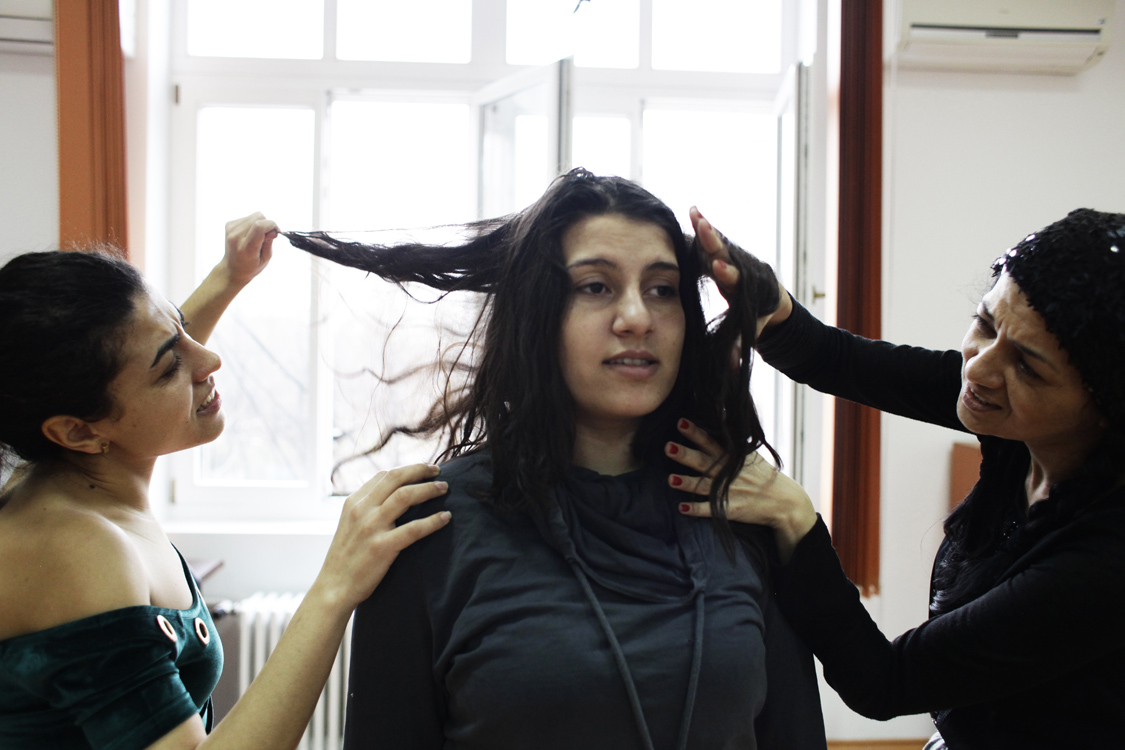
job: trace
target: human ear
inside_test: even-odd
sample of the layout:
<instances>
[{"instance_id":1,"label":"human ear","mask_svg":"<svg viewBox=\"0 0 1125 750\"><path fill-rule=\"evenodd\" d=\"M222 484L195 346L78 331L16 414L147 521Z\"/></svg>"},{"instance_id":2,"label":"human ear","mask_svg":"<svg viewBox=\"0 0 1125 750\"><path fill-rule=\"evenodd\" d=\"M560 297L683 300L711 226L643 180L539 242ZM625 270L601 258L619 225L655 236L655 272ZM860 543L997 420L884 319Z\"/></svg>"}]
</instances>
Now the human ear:
<instances>
[{"instance_id":1,"label":"human ear","mask_svg":"<svg viewBox=\"0 0 1125 750\"><path fill-rule=\"evenodd\" d=\"M74 417L61 415L48 418L41 426L41 430L47 439L69 450L91 454L102 453L106 444L105 439L99 436L89 422Z\"/></svg>"}]
</instances>

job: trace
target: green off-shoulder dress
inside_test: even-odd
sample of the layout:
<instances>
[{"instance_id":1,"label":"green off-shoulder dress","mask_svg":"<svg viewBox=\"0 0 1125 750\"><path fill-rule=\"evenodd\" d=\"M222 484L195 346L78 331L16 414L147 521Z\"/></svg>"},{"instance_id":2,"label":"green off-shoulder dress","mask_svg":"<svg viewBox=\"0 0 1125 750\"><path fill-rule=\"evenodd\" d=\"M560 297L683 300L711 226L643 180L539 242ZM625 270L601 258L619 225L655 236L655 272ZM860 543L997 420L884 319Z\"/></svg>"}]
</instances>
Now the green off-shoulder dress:
<instances>
[{"instance_id":1,"label":"green off-shoulder dress","mask_svg":"<svg viewBox=\"0 0 1125 750\"><path fill-rule=\"evenodd\" d=\"M114 610L33 633L0 641L0 747L4 750L136 750L152 744L196 713L211 731L211 694L222 671L223 651L210 615L186 564L180 556L193 597L191 608L180 610L141 605Z\"/></svg>"}]
</instances>

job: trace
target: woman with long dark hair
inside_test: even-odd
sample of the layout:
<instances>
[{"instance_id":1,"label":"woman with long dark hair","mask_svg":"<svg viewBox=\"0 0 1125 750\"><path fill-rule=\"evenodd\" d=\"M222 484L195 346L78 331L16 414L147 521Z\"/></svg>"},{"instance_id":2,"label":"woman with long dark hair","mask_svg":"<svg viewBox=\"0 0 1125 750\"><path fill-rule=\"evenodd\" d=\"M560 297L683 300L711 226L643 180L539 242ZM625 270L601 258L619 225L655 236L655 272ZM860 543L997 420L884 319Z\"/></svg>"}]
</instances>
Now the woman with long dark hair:
<instances>
[{"instance_id":1,"label":"woman with long dark hair","mask_svg":"<svg viewBox=\"0 0 1125 750\"><path fill-rule=\"evenodd\" d=\"M1125 214L1080 209L1020 241L993 263L993 286L982 298L959 351L940 352L870 341L820 323L782 291L780 308L762 319L761 355L795 380L871 407L978 435L983 456L978 483L947 520L932 574L929 621L890 642L878 631L840 567L827 531L803 489L762 461L751 461L730 488L730 518L773 526L785 565L776 573L779 601L798 633L822 661L826 679L855 711L876 719L931 711L938 730L929 748L1117 748L1125 741L1125 648L1121 636L1125 594ZM726 450L701 438L698 450L682 450L676 458L703 470ZM696 226L710 257L724 259L730 246L709 225ZM719 283L738 285L738 272L726 266ZM688 502L686 513L706 517L710 507Z\"/></svg>"},{"instance_id":2,"label":"woman with long dark hair","mask_svg":"<svg viewBox=\"0 0 1125 750\"><path fill-rule=\"evenodd\" d=\"M449 517L441 513L395 528L395 521L405 509L443 492L436 466L418 465L380 473L347 500L323 567L261 673L211 735L211 695L222 669L223 651L206 606L186 564L161 529L148 498L149 482L157 457L215 440L225 422L214 376L221 360L202 345L233 298L269 262L277 225L257 214L227 224L227 255L180 309L153 292L130 264L107 253L47 252L16 256L0 270L0 462L22 462L18 474L0 493L0 746L7 750L296 748L318 700L354 606L368 596L402 548L445 525Z\"/></svg>"},{"instance_id":3,"label":"woman with long dark hair","mask_svg":"<svg viewBox=\"0 0 1125 750\"><path fill-rule=\"evenodd\" d=\"M770 538L749 530L736 536L723 518L728 486L749 454L767 446L747 388L756 318L778 306L775 282L733 289L725 316L710 329L701 305L702 255L686 238L670 208L634 183L577 169L557 179L537 202L515 215L471 225L471 239L459 245L358 245L319 234L289 237L291 242L315 254L402 284L481 293L482 313L459 363L469 374L462 387L449 390L417 431L445 431L449 493L438 503L454 512L451 528L404 551L376 593L356 610L345 745L357 748L823 748L825 740L812 664L772 605L767 574ZM706 430L724 451L709 498L716 522L687 518L675 511L680 495L671 486L667 442L695 429ZM751 267L758 261L739 253L730 262Z\"/></svg>"}]
</instances>

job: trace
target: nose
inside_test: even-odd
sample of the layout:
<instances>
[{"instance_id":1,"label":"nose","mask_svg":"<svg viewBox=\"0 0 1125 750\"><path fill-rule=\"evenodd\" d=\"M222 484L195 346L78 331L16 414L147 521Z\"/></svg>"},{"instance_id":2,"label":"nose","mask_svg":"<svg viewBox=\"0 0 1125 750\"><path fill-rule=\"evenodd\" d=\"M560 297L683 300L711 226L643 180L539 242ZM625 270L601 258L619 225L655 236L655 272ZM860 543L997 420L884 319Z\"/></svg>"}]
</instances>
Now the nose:
<instances>
[{"instance_id":1,"label":"nose","mask_svg":"<svg viewBox=\"0 0 1125 750\"><path fill-rule=\"evenodd\" d=\"M644 336L651 332L653 324L653 318L643 295L639 289L630 289L619 297L617 302L613 328L614 333L619 336L634 335Z\"/></svg>"},{"instance_id":2,"label":"nose","mask_svg":"<svg viewBox=\"0 0 1125 750\"><path fill-rule=\"evenodd\" d=\"M982 346L978 345L975 351L967 356L964 371L966 379L971 382L989 388L999 388L1003 383L1003 374L1000 359L1000 355L994 342Z\"/></svg>"},{"instance_id":3,"label":"nose","mask_svg":"<svg viewBox=\"0 0 1125 750\"><path fill-rule=\"evenodd\" d=\"M190 353L193 359L193 381L202 383L221 367L221 359L219 355L191 339L190 345L194 349Z\"/></svg>"}]
</instances>

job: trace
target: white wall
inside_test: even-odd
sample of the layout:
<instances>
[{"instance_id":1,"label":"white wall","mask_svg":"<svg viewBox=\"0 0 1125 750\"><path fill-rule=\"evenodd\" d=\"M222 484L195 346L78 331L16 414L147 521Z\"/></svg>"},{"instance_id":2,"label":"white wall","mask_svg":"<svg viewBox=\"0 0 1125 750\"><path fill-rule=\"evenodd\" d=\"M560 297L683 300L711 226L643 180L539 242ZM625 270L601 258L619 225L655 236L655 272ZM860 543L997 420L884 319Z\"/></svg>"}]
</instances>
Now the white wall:
<instances>
[{"instance_id":1,"label":"white wall","mask_svg":"<svg viewBox=\"0 0 1125 750\"><path fill-rule=\"evenodd\" d=\"M58 178L56 100L54 59L52 55L0 53L0 265L16 253L52 249L58 245Z\"/></svg>"},{"instance_id":2,"label":"white wall","mask_svg":"<svg viewBox=\"0 0 1125 750\"><path fill-rule=\"evenodd\" d=\"M991 261L1025 236L1080 206L1125 213L1125 0L1117 0L1115 40L1102 62L1076 76L923 72L888 69L885 88L884 285L883 338L935 348L958 348L978 299L987 286ZM926 619L929 574L947 504L950 446L959 433L883 416L881 595L870 603L873 614L888 635L896 635ZM829 697L826 714L831 737L920 737L932 730L924 718L903 719L884 724L863 720Z\"/></svg>"}]
</instances>

